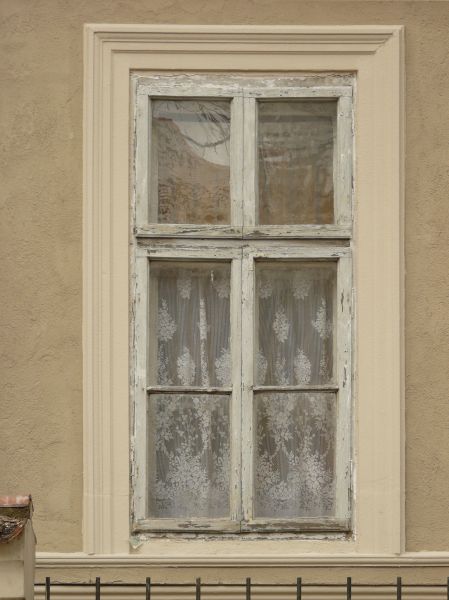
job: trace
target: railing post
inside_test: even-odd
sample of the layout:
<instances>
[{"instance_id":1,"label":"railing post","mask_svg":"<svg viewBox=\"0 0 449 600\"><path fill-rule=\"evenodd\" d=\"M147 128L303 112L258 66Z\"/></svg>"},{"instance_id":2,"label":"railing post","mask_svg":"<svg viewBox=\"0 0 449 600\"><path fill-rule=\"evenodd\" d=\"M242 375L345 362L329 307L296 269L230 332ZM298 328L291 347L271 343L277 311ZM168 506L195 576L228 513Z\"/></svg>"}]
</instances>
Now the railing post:
<instances>
[{"instance_id":1,"label":"railing post","mask_svg":"<svg viewBox=\"0 0 449 600\"><path fill-rule=\"evenodd\" d=\"M152 578L148 577L146 579L146 597L145 595L146 600L150 600L151 598L151 579Z\"/></svg>"},{"instance_id":2,"label":"railing post","mask_svg":"<svg viewBox=\"0 0 449 600\"><path fill-rule=\"evenodd\" d=\"M397 577L396 592L396 599L398 600L402 600L402 579L401 577Z\"/></svg>"},{"instance_id":3,"label":"railing post","mask_svg":"<svg viewBox=\"0 0 449 600\"><path fill-rule=\"evenodd\" d=\"M95 584L95 600L101 600L101 584L100 577L96 577Z\"/></svg>"},{"instance_id":4,"label":"railing post","mask_svg":"<svg viewBox=\"0 0 449 600\"><path fill-rule=\"evenodd\" d=\"M347 577L346 588L346 598L347 600L351 600L352 598L352 579L351 577Z\"/></svg>"},{"instance_id":5,"label":"railing post","mask_svg":"<svg viewBox=\"0 0 449 600\"><path fill-rule=\"evenodd\" d=\"M201 580L202 579L198 578L196 580L196 600L201 600Z\"/></svg>"},{"instance_id":6,"label":"railing post","mask_svg":"<svg viewBox=\"0 0 449 600\"><path fill-rule=\"evenodd\" d=\"M302 600L302 578L300 577L298 577L296 581L296 600Z\"/></svg>"},{"instance_id":7,"label":"railing post","mask_svg":"<svg viewBox=\"0 0 449 600\"><path fill-rule=\"evenodd\" d=\"M447 600L449 600L449 576L447 579L447 586L446 584L447 590Z\"/></svg>"},{"instance_id":8,"label":"railing post","mask_svg":"<svg viewBox=\"0 0 449 600\"><path fill-rule=\"evenodd\" d=\"M246 578L246 600L251 600L251 578Z\"/></svg>"},{"instance_id":9,"label":"railing post","mask_svg":"<svg viewBox=\"0 0 449 600\"><path fill-rule=\"evenodd\" d=\"M51 582L50 577L46 577L45 582L45 598L46 600L50 600L51 594Z\"/></svg>"}]
</instances>

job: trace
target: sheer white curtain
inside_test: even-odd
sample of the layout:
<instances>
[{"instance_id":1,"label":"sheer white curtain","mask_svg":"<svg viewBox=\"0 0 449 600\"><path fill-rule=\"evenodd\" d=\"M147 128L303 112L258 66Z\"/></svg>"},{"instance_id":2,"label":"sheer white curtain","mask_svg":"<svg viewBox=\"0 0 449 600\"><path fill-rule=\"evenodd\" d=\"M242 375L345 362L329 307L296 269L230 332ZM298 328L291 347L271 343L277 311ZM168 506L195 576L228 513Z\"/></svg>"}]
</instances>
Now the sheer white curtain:
<instances>
[{"instance_id":1,"label":"sheer white curtain","mask_svg":"<svg viewBox=\"0 0 449 600\"><path fill-rule=\"evenodd\" d=\"M209 394L180 394L166 393L150 395L148 414L148 445L150 472L149 483L149 508L152 517L224 517L229 515L229 395ZM230 264L210 263L157 263L151 263L150 275L154 301L149 311L157 315L155 348L157 367L150 383L164 386L229 387L231 383L230 327Z\"/></svg>"},{"instance_id":2,"label":"sheer white curtain","mask_svg":"<svg viewBox=\"0 0 449 600\"><path fill-rule=\"evenodd\" d=\"M335 394L279 391L272 393L256 393L254 403L256 427L255 452L255 511L257 517L280 517L287 518L332 515L334 506L335 436ZM258 345L256 368L256 381L258 385L283 386L318 384L327 384L332 381L333 359L333 332L334 291L336 272L334 263L278 263L259 264L257 271Z\"/></svg>"}]
</instances>

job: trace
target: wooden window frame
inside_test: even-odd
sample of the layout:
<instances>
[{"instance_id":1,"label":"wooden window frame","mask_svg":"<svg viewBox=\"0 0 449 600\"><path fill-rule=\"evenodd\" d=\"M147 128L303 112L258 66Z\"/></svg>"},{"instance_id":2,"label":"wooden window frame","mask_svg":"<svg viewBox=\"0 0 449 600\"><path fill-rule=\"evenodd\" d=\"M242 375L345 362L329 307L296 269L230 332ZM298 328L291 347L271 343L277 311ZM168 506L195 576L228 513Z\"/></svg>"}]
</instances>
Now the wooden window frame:
<instances>
[{"instance_id":1,"label":"wooden window frame","mask_svg":"<svg viewBox=\"0 0 449 600\"><path fill-rule=\"evenodd\" d=\"M257 553L299 564L310 553L332 556L391 555L403 552L403 253L402 230L403 183L403 30L402 26L281 27L137 25L87 25L85 30L84 273L84 514L83 536L85 552L107 556L135 554L127 562L140 558L168 565L185 564L185 543L189 548L189 564L208 564L208 555L233 557L240 565L253 564ZM355 72L357 80L357 99L355 131L357 154L355 177L356 200L354 241L357 251L354 273L356 295L355 388L356 401L354 447L357 468L354 481L355 507L352 534L332 539L325 536L276 540L259 550L254 541L210 540L206 548L201 540L174 540L152 539L150 543L130 537L129 388L129 243L133 233L129 228L131 103L131 78L134 71L268 71Z\"/></svg>"},{"instance_id":2,"label":"wooden window frame","mask_svg":"<svg viewBox=\"0 0 449 600\"><path fill-rule=\"evenodd\" d=\"M352 251L350 247L352 235L353 167L353 85L327 85L325 75L314 75L314 84L300 85L299 77L222 75L188 73L180 75L162 74L151 76L137 74L133 76L134 135L134 213L132 217L135 267L131 328L133 332L131 407L133 433L131 441L132 465L132 529L134 533L155 532L270 532L351 531L351 485L352 377L351 359L352 333ZM229 519L188 518L174 519L146 517L147 464L145 424L149 388L147 379L148 351L147 337L154 329L148 311L148 269L155 258L177 260L229 260L232 264L231 329L233 376L231 399L231 513ZM253 517L253 411L255 391L253 382L255 285L255 261L266 258L274 260L338 260L336 299L341 298L341 309L336 311L335 334L338 351L335 385L323 386L326 391L335 388L338 418L337 422L336 517L284 519L262 519ZM276 100L280 98L318 100L332 98L336 100L334 164L334 225L256 225L257 203L257 100ZM157 194L153 190L155 155L152 151L152 103L155 98L209 98L230 100L231 124L230 153L230 225L157 224ZM346 243L347 247L333 246L334 238ZM302 391L314 390L316 386L303 386ZM182 247L175 244L182 239Z\"/></svg>"}]
</instances>

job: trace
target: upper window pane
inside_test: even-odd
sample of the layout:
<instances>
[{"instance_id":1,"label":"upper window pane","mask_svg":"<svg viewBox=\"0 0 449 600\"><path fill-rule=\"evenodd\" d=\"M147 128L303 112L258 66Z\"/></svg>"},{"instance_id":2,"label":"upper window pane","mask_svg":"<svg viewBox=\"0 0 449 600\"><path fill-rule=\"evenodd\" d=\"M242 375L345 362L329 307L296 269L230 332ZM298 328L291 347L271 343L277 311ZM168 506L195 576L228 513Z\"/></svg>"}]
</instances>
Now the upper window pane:
<instances>
[{"instance_id":1,"label":"upper window pane","mask_svg":"<svg viewBox=\"0 0 449 600\"><path fill-rule=\"evenodd\" d=\"M152 100L152 143L150 197L150 221L162 223L225 224L230 223L230 100L175 100Z\"/></svg>"},{"instance_id":2,"label":"upper window pane","mask_svg":"<svg viewBox=\"0 0 449 600\"><path fill-rule=\"evenodd\" d=\"M280 101L259 101L258 106L258 166L259 224L326 224L334 222L334 187L333 182L334 144L337 102L333 100L284 100Z\"/></svg>"}]
</instances>

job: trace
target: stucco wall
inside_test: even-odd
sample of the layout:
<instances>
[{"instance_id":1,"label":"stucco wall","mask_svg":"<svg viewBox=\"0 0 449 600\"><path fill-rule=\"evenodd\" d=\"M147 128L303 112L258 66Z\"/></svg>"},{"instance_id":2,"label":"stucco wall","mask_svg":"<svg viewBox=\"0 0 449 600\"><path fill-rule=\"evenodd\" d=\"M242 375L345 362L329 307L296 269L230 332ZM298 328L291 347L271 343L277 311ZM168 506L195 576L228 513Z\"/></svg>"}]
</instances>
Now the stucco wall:
<instances>
[{"instance_id":1,"label":"stucco wall","mask_svg":"<svg viewBox=\"0 0 449 600\"><path fill-rule=\"evenodd\" d=\"M82 188L82 26L86 22L136 23L271 24L405 24L406 28L406 273L406 520L407 550L447 550L449 546L448 494L449 490L449 414L447 375L449 360L448 276L449 184L448 150L449 144L449 2L416 2L260 0L60 0L1 0L1 106L0 149L2 174L0 253L2 259L0 295L1 348L0 487L6 491L33 493L36 508L35 521L39 551L80 551L81 547L82 463L81 269Z\"/></svg>"}]
</instances>

